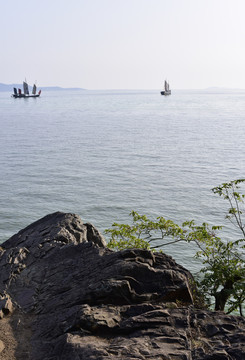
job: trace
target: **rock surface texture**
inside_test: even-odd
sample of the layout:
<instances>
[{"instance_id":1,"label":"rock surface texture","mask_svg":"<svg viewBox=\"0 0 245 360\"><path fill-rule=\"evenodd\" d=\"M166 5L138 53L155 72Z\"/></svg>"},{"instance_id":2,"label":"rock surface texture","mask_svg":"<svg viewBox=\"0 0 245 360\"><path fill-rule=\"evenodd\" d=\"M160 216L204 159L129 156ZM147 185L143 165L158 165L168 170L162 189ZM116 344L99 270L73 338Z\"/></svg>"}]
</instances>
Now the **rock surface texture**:
<instances>
[{"instance_id":1,"label":"rock surface texture","mask_svg":"<svg viewBox=\"0 0 245 360\"><path fill-rule=\"evenodd\" d=\"M184 360L199 359L212 360L245 359L245 320L241 318L194 308L190 286L191 274L168 256L143 250L129 250L114 252L108 249L102 236L91 224L84 224L77 215L57 212L46 216L21 231L2 244L0 254L0 329L5 329L10 326L13 336L14 350L8 358L6 351L10 351L4 336L0 337L0 359L51 360L88 360L121 359Z\"/></svg>"}]
</instances>

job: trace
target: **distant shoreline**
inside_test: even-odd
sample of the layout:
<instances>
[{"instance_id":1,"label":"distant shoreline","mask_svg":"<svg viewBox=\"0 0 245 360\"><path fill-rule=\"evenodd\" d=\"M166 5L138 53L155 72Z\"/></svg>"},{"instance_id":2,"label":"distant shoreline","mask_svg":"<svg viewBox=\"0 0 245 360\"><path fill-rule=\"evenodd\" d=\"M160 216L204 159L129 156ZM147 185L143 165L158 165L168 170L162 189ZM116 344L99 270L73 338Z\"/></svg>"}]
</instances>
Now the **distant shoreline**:
<instances>
[{"instance_id":1,"label":"distant shoreline","mask_svg":"<svg viewBox=\"0 0 245 360\"><path fill-rule=\"evenodd\" d=\"M43 91L83 91L95 92L100 91L108 91L108 92L112 91L123 92L127 91L131 92L140 91L138 92L145 91L155 91L157 92L161 90L159 89L105 89L88 89L77 87L70 87L48 86L41 86L41 85L37 87ZM216 87L206 87L208 88L192 89L173 89L173 92L191 92L212 93L234 93L245 92L245 89L234 88ZM14 87L23 89L23 84L8 84L0 83L0 92L11 92L12 94ZM32 87L31 83L29 87Z\"/></svg>"},{"instance_id":2,"label":"distant shoreline","mask_svg":"<svg viewBox=\"0 0 245 360\"><path fill-rule=\"evenodd\" d=\"M46 87L48 86L41 87L43 86L37 86L40 88L45 91L56 91L73 90L81 90L85 91L87 89L81 88L66 88L55 86ZM23 86L23 84L8 84L0 83L0 92L12 92L14 87L23 89L22 88Z\"/></svg>"}]
</instances>

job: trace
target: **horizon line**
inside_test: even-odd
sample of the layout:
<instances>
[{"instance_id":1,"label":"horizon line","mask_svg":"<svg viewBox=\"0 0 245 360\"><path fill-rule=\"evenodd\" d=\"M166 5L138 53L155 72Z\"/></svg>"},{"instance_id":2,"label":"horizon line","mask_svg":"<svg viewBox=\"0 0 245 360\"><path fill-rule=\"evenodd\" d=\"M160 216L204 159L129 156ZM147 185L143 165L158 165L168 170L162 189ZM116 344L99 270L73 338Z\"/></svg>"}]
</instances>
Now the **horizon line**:
<instances>
[{"instance_id":1,"label":"horizon line","mask_svg":"<svg viewBox=\"0 0 245 360\"><path fill-rule=\"evenodd\" d=\"M66 87L68 86L50 85L38 85L38 88L55 88L67 90L71 89L75 90L92 91L158 91L162 89L160 88L99 88L95 89L85 88L77 86L72 86ZM245 91L245 88L235 87L214 86L207 86L209 87L201 88L196 88L198 87L192 88L170 88L173 90L180 91L187 91L196 90L194 91L201 90L234 90ZM22 83L18 84L19 83L14 83L8 84L4 83L0 83L0 85L7 86L21 85L22 87ZM31 86L33 85L28 85Z\"/></svg>"}]
</instances>

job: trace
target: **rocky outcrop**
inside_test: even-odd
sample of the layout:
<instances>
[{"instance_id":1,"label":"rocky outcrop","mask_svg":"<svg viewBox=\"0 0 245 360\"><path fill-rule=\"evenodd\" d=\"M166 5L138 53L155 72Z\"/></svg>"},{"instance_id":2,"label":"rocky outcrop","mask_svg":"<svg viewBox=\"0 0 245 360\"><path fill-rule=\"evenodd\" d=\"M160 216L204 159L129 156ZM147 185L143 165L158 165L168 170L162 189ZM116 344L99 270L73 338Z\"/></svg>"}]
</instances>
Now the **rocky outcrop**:
<instances>
[{"instance_id":1,"label":"rocky outcrop","mask_svg":"<svg viewBox=\"0 0 245 360\"><path fill-rule=\"evenodd\" d=\"M192 278L191 274L167 255L138 249L113 252L106 248L105 241L99 232L90 224L84 224L77 215L58 212L45 217L27 227L2 244L0 255L0 323L9 319L16 342L15 359L47 360L132 359L172 359L176 360L207 359L245 359L245 320L241 318L194 308L191 288ZM5 349L4 338L0 338L0 350L4 356ZM26 346L23 346L23 333L25 337Z\"/></svg>"}]
</instances>

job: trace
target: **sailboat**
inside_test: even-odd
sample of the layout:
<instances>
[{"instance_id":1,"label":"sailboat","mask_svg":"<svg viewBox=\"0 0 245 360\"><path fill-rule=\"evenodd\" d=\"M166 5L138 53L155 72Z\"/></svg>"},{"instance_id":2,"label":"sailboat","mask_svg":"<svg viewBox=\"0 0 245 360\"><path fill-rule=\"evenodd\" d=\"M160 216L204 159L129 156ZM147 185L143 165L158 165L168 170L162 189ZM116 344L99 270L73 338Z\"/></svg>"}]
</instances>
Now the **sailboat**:
<instances>
[{"instance_id":1,"label":"sailboat","mask_svg":"<svg viewBox=\"0 0 245 360\"><path fill-rule=\"evenodd\" d=\"M161 91L161 95L170 95L171 93L171 91L169 87L169 83L165 80L164 85L164 89L165 90Z\"/></svg>"},{"instance_id":2,"label":"sailboat","mask_svg":"<svg viewBox=\"0 0 245 360\"><path fill-rule=\"evenodd\" d=\"M14 94L12 94L12 97L17 98L28 98L30 97L35 98L40 96L41 94L41 89L37 94L37 88L35 83L33 86L32 92L30 95L29 91L29 87L28 84L25 79L25 81L23 83L23 94L21 90L22 89L13 88L14 92Z\"/></svg>"}]
</instances>

